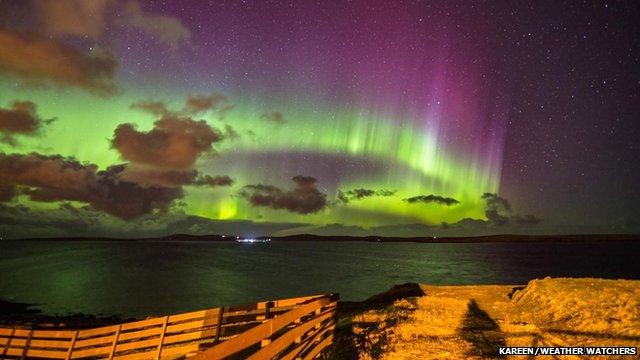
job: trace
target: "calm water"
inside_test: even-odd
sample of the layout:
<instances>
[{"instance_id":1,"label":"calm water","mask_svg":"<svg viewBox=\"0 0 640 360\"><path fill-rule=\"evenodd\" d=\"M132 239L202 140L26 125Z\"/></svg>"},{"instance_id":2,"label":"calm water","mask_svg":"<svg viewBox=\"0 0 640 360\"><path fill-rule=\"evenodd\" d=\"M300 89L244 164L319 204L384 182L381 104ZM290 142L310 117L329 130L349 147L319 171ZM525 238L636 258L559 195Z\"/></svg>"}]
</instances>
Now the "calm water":
<instances>
[{"instance_id":1,"label":"calm water","mask_svg":"<svg viewBox=\"0 0 640 360\"><path fill-rule=\"evenodd\" d=\"M520 284L537 277L552 276L594 277L640 279L640 243L623 242L596 243L447 244L316 242L253 244L187 242L24 242L1 241L0 246L0 298L13 301L35 303L47 313L81 312L95 314L138 316L180 312L222 305L251 303L256 301L327 292L339 292L342 299L361 300L402 282L416 282L438 284Z\"/></svg>"}]
</instances>

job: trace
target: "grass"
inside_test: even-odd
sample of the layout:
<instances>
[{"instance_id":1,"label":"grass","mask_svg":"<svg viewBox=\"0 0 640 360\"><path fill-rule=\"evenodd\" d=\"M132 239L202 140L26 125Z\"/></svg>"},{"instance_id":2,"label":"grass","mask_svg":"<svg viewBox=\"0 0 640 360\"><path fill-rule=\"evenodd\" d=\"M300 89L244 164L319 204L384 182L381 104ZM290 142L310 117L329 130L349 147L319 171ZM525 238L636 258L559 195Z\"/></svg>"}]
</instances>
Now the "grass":
<instances>
[{"instance_id":1,"label":"grass","mask_svg":"<svg viewBox=\"0 0 640 360\"><path fill-rule=\"evenodd\" d=\"M411 290L403 292L396 287L389 292L373 298L386 301L366 301L360 304L347 304L340 317L336 340L331 358L336 359L388 360L431 359L491 359L510 358L498 356L497 346L640 346L640 281L589 279L546 278L532 281L526 286L493 285L473 286L439 286L404 284ZM615 359L610 356L601 358Z\"/></svg>"}]
</instances>

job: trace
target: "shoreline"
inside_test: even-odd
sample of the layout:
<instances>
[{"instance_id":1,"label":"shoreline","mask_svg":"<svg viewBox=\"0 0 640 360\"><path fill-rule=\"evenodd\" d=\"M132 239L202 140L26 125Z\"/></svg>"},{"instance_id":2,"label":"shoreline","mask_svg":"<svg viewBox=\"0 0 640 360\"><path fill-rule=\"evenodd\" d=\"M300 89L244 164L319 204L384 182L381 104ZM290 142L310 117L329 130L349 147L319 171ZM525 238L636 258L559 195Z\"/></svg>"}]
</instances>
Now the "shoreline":
<instances>
[{"instance_id":1,"label":"shoreline","mask_svg":"<svg viewBox=\"0 0 640 360\"><path fill-rule=\"evenodd\" d=\"M359 301L349 300L338 300L341 313L346 314L355 311L387 306L398 300L451 291L466 290L477 290L489 289L503 292L509 290L507 295L510 299L517 292L536 282L543 281L559 281L580 282L584 281L603 282L613 284L623 282L636 284L640 292L640 279L588 278L584 277L574 278L555 278L547 277L543 279L532 279L526 284L425 284L411 283L397 284L385 291L372 295L364 300ZM55 322L67 322L63 327L72 327L71 323L78 321L87 322L94 321L86 327L89 327L99 324L109 325L113 323L117 323L141 320L147 318L168 315L151 313L144 316L128 317L117 314L88 314L71 312L65 315L44 313L36 304L10 301L0 298L0 325L7 325L11 319L16 320L13 324L23 322L50 326ZM227 306L240 304L210 304L214 306Z\"/></svg>"},{"instance_id":2,"label":"shoreline","mask_svg":"<svg viewBox=\"0 0 640 360\"><path fill-rule=\"evenodd\" d=\"M640 241L640 234L584 234L562 235L521 235L507 234L467 237L439 237L435 236L417 237L354 236L329 236L306 234L285 236L259 236L254 238L259 240L268 239L272 242L315 242L319 241L332 242L417 243L555 243L559 242L574 243L613 241L621 242L632 241ZM142 242L234 242L245 237L237 235L200 235L175 234L161 237L139 238L87 237L65 237L37 238L3 239L2 242L58 241L75 241L80 242L87 241L120 242L131 241Z\"/></svg>"}]
</instances>

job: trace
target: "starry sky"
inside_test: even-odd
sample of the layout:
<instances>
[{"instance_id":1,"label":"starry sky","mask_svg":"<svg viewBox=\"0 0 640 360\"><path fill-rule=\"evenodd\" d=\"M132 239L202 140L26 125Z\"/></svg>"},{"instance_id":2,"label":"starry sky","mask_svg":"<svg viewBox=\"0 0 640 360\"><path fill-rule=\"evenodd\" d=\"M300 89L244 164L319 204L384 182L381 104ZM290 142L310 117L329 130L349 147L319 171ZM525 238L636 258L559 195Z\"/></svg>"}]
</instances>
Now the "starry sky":
<instances>
[{"instance_id":1,"label":"starry sky","mask_svg":"<svg viewBox=\"0 0 640 360\"><path fill-rule=\"evenodd\" d=\"M81 0L38 1L0 0L0 236L10 238L56 236L100 236L137 237L184 233L232 233L250 236L313 233L325 235L460 236L506 233L539 234L574 233L640 233L640 169L640 55L639 8L634 2L498 2L482 3L450 1L193 1Z\"/></svg>"}]
</instances>

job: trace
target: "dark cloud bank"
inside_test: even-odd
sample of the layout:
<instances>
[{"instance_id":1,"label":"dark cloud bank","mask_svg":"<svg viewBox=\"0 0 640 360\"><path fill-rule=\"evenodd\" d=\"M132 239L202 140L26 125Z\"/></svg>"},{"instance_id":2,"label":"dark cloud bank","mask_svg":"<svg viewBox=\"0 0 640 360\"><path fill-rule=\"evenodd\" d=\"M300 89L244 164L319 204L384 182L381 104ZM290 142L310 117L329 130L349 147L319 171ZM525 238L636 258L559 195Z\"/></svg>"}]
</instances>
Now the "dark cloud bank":
<instances>
[{"instance_id":1,"label":"dark cloud bank","mask_svg":"<svg viewBox=\"0 0 640 360\"><path fill-rule=\"evenodd\" d=\"M449 206L456 205L460 203L458 200L448 197L442 197L444 196L429 194L431 195L420 195L408 198L402 200L411 204L418 203L427 203L425 204L433 203L441 205Z\"/></svg>"},{"instance_id":2,"label":"dark cloud bank","mask_svg":"<svg viewBox=\"0 0 640 360\"><path fill-rule=\"evenodd\" d=\"M328 205L327 196L316 188L317 178L299 175L292 178L294 184L294 188L290 190L284 190L272 185L257 184L244 186L239 194L254 206L263 207L267 207L275 209L281 209L300 214L306 214L315 213L323 209Z\"/></svg>"},{"instance_id":3,"label":"dark cloud bank","mask_svg":"<svg viewBox=\"0 0 640 360\"><path fill-rule=\"evenodd\" d=\"M86 163L57 155L27 154L10 154L0 153L0 202L9 202L19 195L25 195L34 201L45 202L76 201L86 204L90 209L102 211L118 218L128 220L155 213L166 213L176 200L184 196L183 186L231 186L234 180L227 176L215 176L200 174L195 169L195 163L200 156L213 150L213 145L222 139L221 133L203 121L196 121L186 116L163 115L150 131L140 131L132 124L122 124L117 127L111 140L112 147L117 150L125 162L99 170L97 165ZM17 134L31 134L37 132L43 122L35 113L35 104L28 102L13 102L11 109L0 109L0 130L5 137ZM206 105L201 100L199 109Z\"/></svg>"},{"instance_id":4,"label":"dark cloud bank","mask_svg":"<svg viewBox=\"0 0 640 360\"><path fill-rule=\"evenodd\" d=\"M143 214L151 213L153 210L166 211L173 200L183 196L182 189L156 186L142 186L136 183L122 180L121 176L127 169L126 165L113 165L102 171L98 171L97 166L90 164L83 164L75 160L58 156L47 156L38 154L20 155L12 155L0 154L0 201L9 201L19 194L27 195L31 200L44 202L65 201L77 201L89 204L94 208L124 219L131 219Z\"/></svg>"},{"instance_id":5,"label":"dark cloud bank","mask_svg":"<svg viewBox=\"0 0 640 360\"><path fill-rule=\"evenodd\" d=\"M44 126L51 123L56 119L43 119L38 116L36 112L36 106L33 102L27 101L19 101L17 100L12 102L8 108L0 108L0 141L15 145L16 141L14 137L18 135L27 136L32 136L37 135Z\"/></svg>"},{"instance_id":6,"label":"dark cloud bank","mask_svg":"<svg viewBox=\"0 0 640 360\"><path fill-rule=\"evenodd\" d=\"M337 194L338 202L346 204L354 200L360 200L371 197L377 196L386 197L395 195L396 191L392 191L384 189L374 190L375 189L357 188L350 190L344 191L338 190Z\"/></svg>"}]
</instances>

